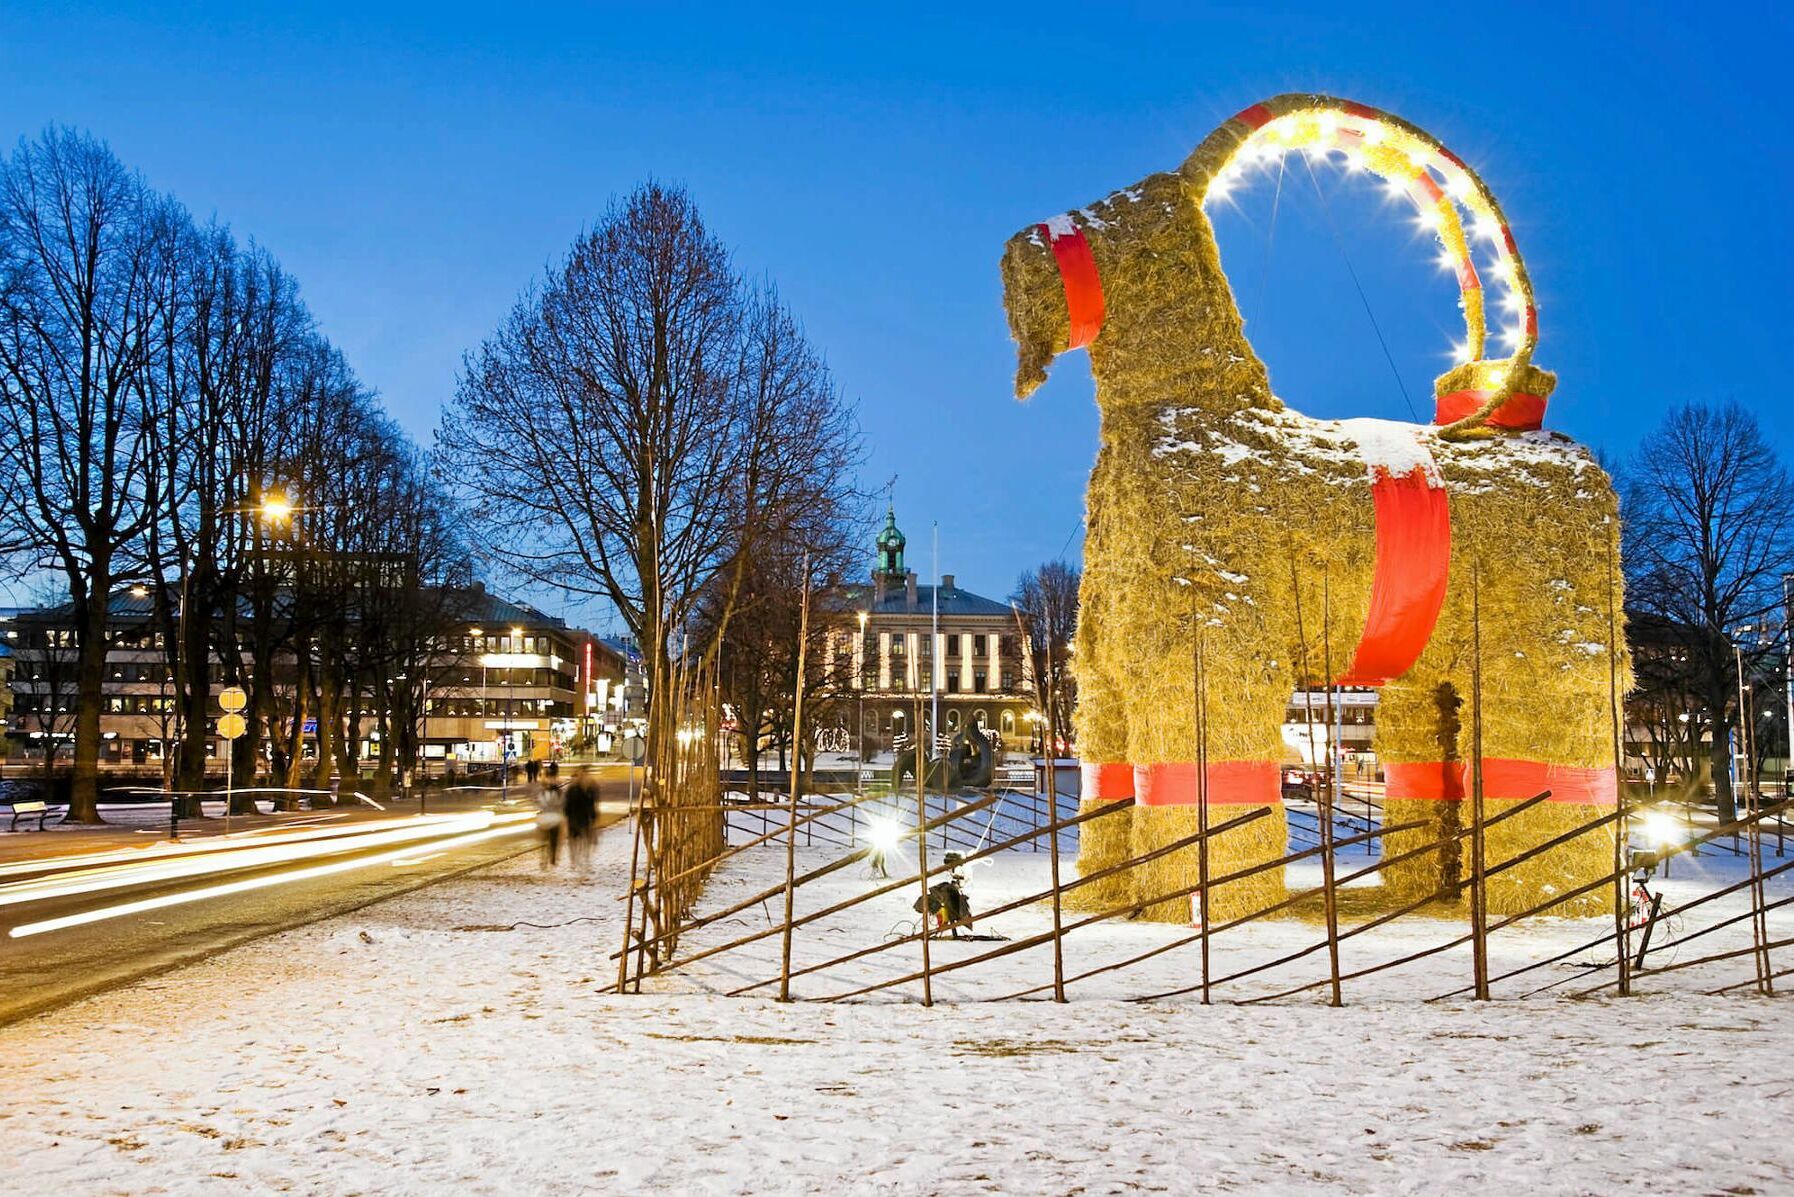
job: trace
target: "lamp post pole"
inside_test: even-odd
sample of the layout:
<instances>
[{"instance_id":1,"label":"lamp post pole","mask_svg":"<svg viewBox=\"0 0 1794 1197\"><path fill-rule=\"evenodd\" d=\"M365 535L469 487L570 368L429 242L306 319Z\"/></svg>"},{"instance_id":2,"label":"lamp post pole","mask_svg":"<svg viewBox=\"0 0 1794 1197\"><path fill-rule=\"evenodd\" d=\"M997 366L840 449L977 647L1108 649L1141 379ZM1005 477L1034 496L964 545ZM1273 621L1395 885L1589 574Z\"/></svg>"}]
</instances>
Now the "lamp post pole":
<instances>
[{"instance_id":1,"label":"lamp post pole","mask_svg":"<svg viewBox=\"0 0 1794 1197\"><path fill-rule=\"evenodd\" d=\"M484 731L488 712L487 657L483 627L476 626L469 629L474 648L479 654L482 675L478 713L478 720L481 726L479 730ZM470 755L473 741L469 739Z\"/></svg>"},{"instance_id":2,"label":"lamp post pole","mask_svg":"<svg viewBox=\"0 0 1794 1197\"><path fill-rule=\"evenodd\" d=\"M940 634L939 611L940 576L939 567L938 520L933 527L933 562L934 584L932 588L932 607L928 681L931 697L929 757L933 755L933 738L939 736L939 689L937 681L944 669L944 646Z\"/></svg>"},{"instance_id":3,"label":"lamp post pole","mask_svg":"<svg viewBox=\"0 0 1794 1197\"><path fill-rule=\"evenodd\" d=\"M502 795L508 800L508 781L509 769L508 762L512 715L512 705L516 683L514 675L516 666L512 665L505 681L506 697L503 724L501 757L505 758L504 763L505 788ZM520 652L522 645L522 630L514 627L510 629L510 644L513 652Z\"/></svg>"},{"instance_id":4,"label":"lamp post pole","mask_svg":"<svg viewBox=\"0 0 1794 1197\"><path fill-rule=\"evenodd\" d=\"M1787 753L1784 759L1783 801L1794 795L1789 784L1789 772L1794 763L1794 574L1783 575L1784 603L1785 678ZM1782 855L1783 847L1782 828L1786 817L1785 811L1777 816L1778 856Z\"/></svg>"},{"instance_id":5,"label":"lamp post pole","mask_svg":"<svg viewBox=\"0 0 1794 1197\"><path fill-rule=\"evenodd\" d=\"M427 804L428 764L427 749L429 725L429 671L427 658L422 667L420 709L420 721L422 733L416 746L417 758L415 769L420 774L419 783L419 815L425 814Z\"/></svg>"},{"instance_id":6,"label":"lamp post pole","mask_svg":"<svg viewBox=\"0 0 1794 1197\"><path fill-rule=\"evenodd\" d=\"M858 614L859 639L857 647L855 673L856 713L856 731L858 742L858 751L856 755L856 795L863 795L863 780L865 769L865 732L863 698L865 686L864 676L865 642L869 613L861 610Z\"/></svg>"}]
</instances>

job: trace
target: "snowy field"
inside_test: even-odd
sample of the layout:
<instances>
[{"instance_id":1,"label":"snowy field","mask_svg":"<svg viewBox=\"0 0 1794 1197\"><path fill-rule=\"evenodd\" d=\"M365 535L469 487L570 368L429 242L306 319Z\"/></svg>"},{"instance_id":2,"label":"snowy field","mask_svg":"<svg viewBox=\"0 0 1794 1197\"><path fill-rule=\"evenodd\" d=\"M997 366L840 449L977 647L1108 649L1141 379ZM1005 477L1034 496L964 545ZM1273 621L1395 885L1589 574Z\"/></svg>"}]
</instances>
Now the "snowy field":
<instances>
[{"instance_id":1,"label":"snowy field","mask_svg":"<svg viewBox=\"0 0 1794 1197\"><path fill-rule=\"evenodd\" d=\"M592 878L541 872L531 857L269 940L0 1031L2 1190L13 1193L1079 1193L1146 1192L1773 1193L1794 1189L1794 1024L1783 1001L1696 992L1749 974L1741 961L1665 975L1634 1000L1423 1003L1468 979L1467 955L1455 953L1348 986L1343 1011L1300 998L1276 1006L1104 1001L1105 980L1075 984L1073 1004L957 1004L944 1000L1046 979L1047 956L1031 951L939 983L935 1008L896 1000L789 1005L706 993L762 972L778 941L759 959L720 957L624 998L598 992L613 978L629 827L618 824L601 843ZM1176 928L1102 925L1067 939L1073 970L1177 934ZM1046 857L1028 854L971 875L980 909L1037 882ZM752 892L783 858L756 851L718 876L709 903ZM1457 928L1421 920L1395 937L1348 941L1347 968ZM1309 940L1317 928L1300 921L1266 927L1265 943L1217 949L1217 967ZM916 917L896 901L842 930L799 935L800 961L876 924ZM1130 991L1191 980L1195 957L1181 949L1126 975ZM1517 931L1531 953L1584 936L1584 924ZM978 928L1017 939L1045 922L1030 908ZM799 994L824 994L861 978L851 970L804 979ZM768 918L757 908L716 932L739 936ZM937 945L936 962L1001 944ZM1679 863L1669 891L1702 883ZM1255 982L1242 980L1218 997L1250 997ZM870 883L844 869L839 892ZM1737 865L1702 857L1716 878ZM883 955L917 959L914 944Z\"/></svg>"}]
</instances>

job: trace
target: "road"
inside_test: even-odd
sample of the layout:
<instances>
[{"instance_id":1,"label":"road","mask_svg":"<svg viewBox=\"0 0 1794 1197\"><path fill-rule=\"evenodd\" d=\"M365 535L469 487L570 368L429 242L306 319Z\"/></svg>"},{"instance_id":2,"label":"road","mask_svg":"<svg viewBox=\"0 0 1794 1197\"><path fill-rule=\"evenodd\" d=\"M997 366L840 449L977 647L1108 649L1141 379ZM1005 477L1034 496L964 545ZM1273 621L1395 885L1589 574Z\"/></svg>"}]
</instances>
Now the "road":
<instances>
[{"instance_id":1,"label":"road","mask_svg":"<svg viewBox=\"0 0 1794 1197\"><path fill-rule=\"evenodd\" d=\"M117 838L79 853L17 852L0 871L0 1024L56 1008L78 998L207 957L252 939L350 911L511 858L535 848L533 804L463 808L419 817L414 811L321 824L300 820L273 822L227 838L197 838L174 844L120 846ZM602 825L627 816L624 781L600 776Z\"/></svg>"}]
</instances>

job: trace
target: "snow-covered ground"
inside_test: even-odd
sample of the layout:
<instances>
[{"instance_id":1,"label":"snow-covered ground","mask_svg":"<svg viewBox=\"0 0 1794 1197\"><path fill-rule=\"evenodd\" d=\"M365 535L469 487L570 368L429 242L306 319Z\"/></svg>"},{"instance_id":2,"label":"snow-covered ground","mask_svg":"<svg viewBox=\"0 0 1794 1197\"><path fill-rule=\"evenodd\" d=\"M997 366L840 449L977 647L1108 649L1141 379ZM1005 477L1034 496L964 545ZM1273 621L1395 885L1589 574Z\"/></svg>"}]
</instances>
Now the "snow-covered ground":
<instances>
[{"instance_id":1,"label":"snow-covered ground","mask_svg":"<svg viewBox=\"0 0 1794 1197\"><path fill-rule=\"evenodd\" d=\"M1100 978L1074 985L1072 1004L954 1003L943 1000L1046 979L1046 954L1032 951L941 979L935 1008L894 1000L829 1005L725 998L704 991L763 972L767 959L720 957L625 997L600 993L613 976L630 829L618 824L602 842L591 878L540 870L530 858L272 939L0 1031L5 1083L0 1096L0 1190L22 1193L1091 1193L1223 1189L1280 1192L1782 1192L1794 1187L1794 1025L1782 1000L1694 993L1749 974L1741 962L1662 976L1634 1000L1423 1003L1469 977L1461 952L1347 987L1347 1007L1113 1002ZM1174 928L1103 924L1066 940L1074 970L1177 934ZM972 898L983 910L1039 881L1046 857L1027 854L971 874ZM912 919L906 893L838 931L821 922L797 939L799 960L814 959L880 922ZM723 871L706 899L712 907L758 888L783 855L756 851ZM1217 945L1217 969L1314 937L1311 922L1267 926L1263 944ZM1419 919L1393 939L1350 941L1347 968L1455 930ZM1194 977L1193 955L1183 948L1126 975L1130 991ZM1511 934L1533 953L1585 934L1584 924L1541 925ZM1031 908L980 923L979 930L1018 938L1045 924ZM859 978L851 969L801 980L800 995L829 993ZM758 906L714 930L722 938L768 923ZM936 944L937 963L1001 944ZM841 895L869 884L856 867L837 875ZM1255 982L1240 981L1217 996L1249 997ZM1671 895L1699 874L1678 864ZM1715 877L1736 865L1702 858ZM881 955L918 959L914 944Z\"/></svg>"}]
</instances>

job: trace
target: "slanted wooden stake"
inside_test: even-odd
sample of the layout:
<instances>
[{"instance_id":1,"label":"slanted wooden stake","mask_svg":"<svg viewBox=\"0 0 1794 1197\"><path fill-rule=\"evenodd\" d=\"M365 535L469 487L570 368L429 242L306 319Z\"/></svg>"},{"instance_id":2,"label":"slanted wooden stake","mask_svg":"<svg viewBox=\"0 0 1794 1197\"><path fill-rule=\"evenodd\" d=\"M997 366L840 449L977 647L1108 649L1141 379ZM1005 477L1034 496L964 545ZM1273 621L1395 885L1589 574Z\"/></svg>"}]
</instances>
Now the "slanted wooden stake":
<instances>
[{"instance_id":1,"label":"slanted wooden stake","mask_svg":"<svg viewBox=\"0 0 1794 1197\"><path fill-rule=\"evenodd\" d=\"M790 978L795 888L795 858L801 766L809 596L809 555L803 557L803 574L800 604L800 633L798 647L792 735L793 754L788 813L784 916L781 953L780 1001L790 1001Z\"/></svg>"},{"instance_id":2,"label":"slanted wooden stake","mask_svg":"<svg viewBox=\"0 0 1794 1197\"><path fill-rule=\"evenodd\" d=\"M1201 1004L1210 1004L1210 922L1209 796L1207 770L1207 721L1203 626L1199 620L1194 630L1196 687L1196 759L1198 802L1198 908L1200 932Z\"/></svg>"},{"instance_id":3,"label":"slanted wooden stake","mask_svg":"<svg viewBox=\"0 0 1794 1197\"><path fill-rule=\"evenodd\" d=\"M1746 817L1749 821L1746 840L1751 882L1750 889L1756 986L1759 994L1767 996L1773 993L1773 981L1767 947L1769 939L1764 911L1761 853L1761 811L1756 790L1753 763L1753 715L1744 678L1741 650L1734 642L1738 694L1739 724L1738 736L1744 759L1740 779L1744 789Z\"/></svg>"},{"instance_id":4,"label":"slanted wooden stake","mask_svg":"<svg viewBox=\"0 0 1794 1197\"><path fill-rule=\"evenodd\" d=\"M1607 630L1609 665L1609 699L1613 765L1615 778L1617 810L1626 811L1625 795L1621 786L1623 760L1619 703L1620 649L1620 631L1616 600L1618 589L1615 546L1617 529L1610 520L1606 548ZM1631 995L1631 966L1629 902L1629 819L1622 815L1615 829L1613 858L1613 899L1618 995Z\"/></svg>"},{"instance_id":5,"label":"slanted wooden stake","mask_svg":"<svg viewBox=\"0 0 1794 1197\"><path fill-rule=\"evenodd\" d=\"M1472 796L1471 873L1471 933L1475 1000L1486 1001L1490 999L1487 952L1485 824L1482 734L1482 671L1480 637L1480 563L1473 564L1472 585Z\"/></svg>"},{"instance_id":6,"label":"slanted wooden stake","mask_svg":"<svg viewBox=\"0 0 1794 1197\"><path fill-rule=\"evenodd\" d=\"M643 845L642 826L642 811L638 808L631 811L633 821L631 871L626 900L623 940L619 954L617 988L618 994L624 993L628 978L628 966L631 953L631 940L633 936L639 865ZM633 788L634 763L630 764L631 787Z\"/></svg>"}]
</instances>

